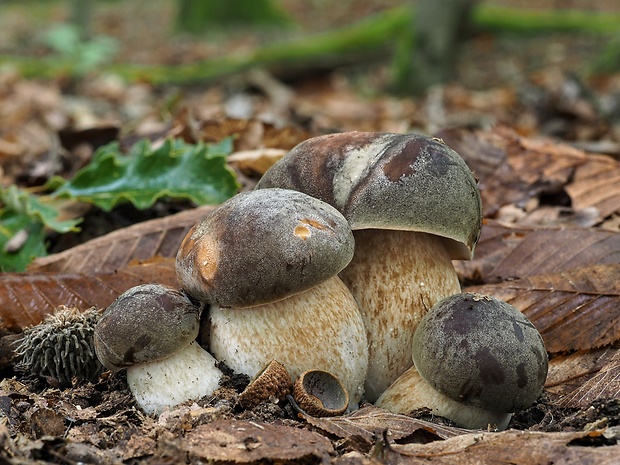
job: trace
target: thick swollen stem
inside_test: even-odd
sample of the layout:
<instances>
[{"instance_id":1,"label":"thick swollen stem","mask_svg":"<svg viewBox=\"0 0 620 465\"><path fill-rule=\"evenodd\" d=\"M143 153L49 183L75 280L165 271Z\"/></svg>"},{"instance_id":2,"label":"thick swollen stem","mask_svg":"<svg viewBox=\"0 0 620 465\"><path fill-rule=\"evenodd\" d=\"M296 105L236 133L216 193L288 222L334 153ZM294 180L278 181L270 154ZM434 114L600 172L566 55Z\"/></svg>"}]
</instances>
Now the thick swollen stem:
<instances>
[{"instance_id":1,"label":"thick swollen stem","mask_svg":"<svg viewBox=\"0 0 620 465\"><path fill-rule=\"evenodd\" d=\"M189 400L196 399L212 394L218 387L222 373L216 366L216 360L196 342L192 342L189 346L164 359L127 367L127 381L130 389L141 409L149 414L160 414L167 408L175 406Z\"/></svg>"},{"instance_id":2,"label":"thick swollen stem","mask_svg":"<svg viewBox=\"0 0 620 465\"><path fill-rule=\"evenodd\" d=\"M352 261L339 275L358 302L364 322L369 346L369 364L365 390L365 399L373 403L385 389L413 364L412 355L412 340L415 329L423 316L436 302L447 296L460 292L459 280L442 239L435 235L417 232L369 229L354 231L355 251Z\"/></svg>"},{"instance_id":3,"label":"thick swollen stem","mask_svg":"<svg viewBox=\"0 0 620 465\"><path fill-rule=\"evenodd\" d=\"M450 419L463 428L502 430L506 429L511 417L511 413L497 412L463 404L444 395L437 391L421 377L415 367L411 367L392 384L379 398L375 405L395 413L408 414L414 410L427 407L432 413Z\"/></svg>"},{"instance_id":4,"label":"thick swollen stem","mask_svg":"<svg viewBox=\"0 0 620 465\"><path fill-rule=\"evenodd\" d=\"M336 373L345 386L350 396L350 408L355 408L362 396L368 361L366 334L357 303L339 278L334 276L321 284L304 292L273 303L241 309L212 306L210 310L210 351L218 359L237 372L255 376L270 360L276 360L283 364L294 380L304 371L319 369Z\"/></svg>"}]
</instances>

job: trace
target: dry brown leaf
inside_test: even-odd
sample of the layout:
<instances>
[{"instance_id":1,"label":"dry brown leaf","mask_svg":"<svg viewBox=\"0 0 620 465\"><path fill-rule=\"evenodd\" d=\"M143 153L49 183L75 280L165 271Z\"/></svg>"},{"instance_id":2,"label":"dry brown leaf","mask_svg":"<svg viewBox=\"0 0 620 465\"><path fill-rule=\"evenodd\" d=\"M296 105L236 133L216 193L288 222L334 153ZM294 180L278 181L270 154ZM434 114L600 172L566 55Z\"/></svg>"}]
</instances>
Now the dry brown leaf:
<instances>
[{"instance_id":1,"label":"dry brown leaf","mask_svg":"<svg viewBox=\"0 0 620 465\"><path fill-rule=\"evenodd\" d=\"M543 193L556 193L566 184L573 174L576 167L586 163L588 156L582 151L568 145L546 140L540 141L521 137L512 130L505 127L498 127L491 131L480 131L472 132L462 129L452 129L441 131L437 135L462 156L479 180L484 214L488 217L494 216L501 206L512 204L524 204L528 200Z\"/></svg>"},{"instance_id":2,"label":"dry brown leaf","mask_svg":"<svg viewBox=\"0 0 620 465\"><path fill-rule=\"evenodd\" d=\"M309 463L318 463L323 459L328 459L328 455L333 452L332 444L328 439L315 432L272 424L232 420L216 420L208 424L198 426L187 434L182 446L188 453L191 459L222 463L256 463L262 460L272 462L286 462L305 459Z\"/></svg>"},{"instance_id":3,"label":"dry brown leaf","mask_svg":"<svg viewBox=\"0 0 620 465\"><path fill-rule=\"evenodd\" d=\"M177 123L181 128L181 135L188 140L201 140L205 142L216 143L227 137L234 136L234 151L258 149L264 147L289 150L294 146L311 136L306 131L300 130L291 126L279 127L257 119L249 119L221 118L197 121L192 117L192 111L181 112L177 119Z\"/></svg>"},{"instance_id":4,"label":"dry brown leaf","mask_svg":"<svg viewBox=\"0 0 620 465\"><path fill-rule=\"evenodd\" d=\"M366 406L354 412L340 417L324 418L306 417L306 421L313 426L337 437L344 438L354 436L363 438L369 444L373 444L377 438L381 437L383 431L388 430L389 439L397 441L407 437L421 430L428 436L438 440L469 432L469 430L437 424L422 420L412 418L404 415L396 414L374 406Z\"/></svg>"},{"instance_id":5,"label":"dry brown leaf","mask_svg":"<svg viewBox=\"0 0 620 465\"><path fill-rule=\"evenodd\" d=\"M614 345L601 348L559 355L552 358L549 363L549 370L545 385L546 391L555 399L562 403L564 399L577 390L595 376L617 356L620 346Z\"/></svg>"},{"instance_id":6,"label":"dry brown leaf","mask_svg":"<svg viewBox=\"0 0 620 465\"><path fill-rule=\"evenodd\" d=\"M560 400L559 405L569 407L586 408L591 405L593 401L600 399L620 399L620 350L616 348L613 352L612 358L599 370L597 374L581 385L570 394Z\"/></svg>"},{"instance_id":7,"label":"dry brown leaf","mask_svg":"<svg viewBox=\"0 0 620 465\"><path fill-rule=\"evenodd\" d=\"M589 207L596 207L603 219L614 213L620 212L620 162L609 156L603 155L590 155L587 162L576 170L573 180L565 188L572 201L573 208L579 210Z\"/></svg>"},{"instance_id":8,"label":"dry brown leaf","mask_svg":"<svg viewBox=\"0 0 620 465\"><path fill-rule=\"evenodd\" d=\"M136 260L146 260L158 256L166 258L175 257L179 246L181 242L191 227L201 218L212 211L214 207L206 206L184 211L162 218L141 222L94 239L59 253L36 259L28 268L28 273L47 273L51 272L66 273L107 273L124 268Z\"/></svg>"},{"instance_id":9,"label":"dry brown leaf","mask_svg":"<svg viewBox=\"0 0 620 465\"><path fill-rule=\"evenodd\" d=\"M540 331L549 352L554 353L595 348L611 344L620 339L620 264L587 267L554 274L540 275L502 283L467 287L467 291L483 293L492 295L511 304L524 313Z\"/></svg>"},{"instance_id":10,"label":"dry brown leaf","mask_svg":"<svg viewBox=\"0 0 620 465\"><path fill-rule=\"evenodd\" d=\"M472 433L426 444L392 445L394 451L402 455L402 464L447 464L472 465L487 464L526 465L549 464L576 464L617 465L620 454L620 445L611 445L604 447L595 447L606 444L606 440L600 431L589 432L547 433L509 430L499 433Z\"/></svg>"},{"instance_id":11,"label":"dry brown leaf","mask_svg":"<svg viewBox=\"0 0 620 465\"><path fill-rule=\"evenodd\" d=\"M456 268L462 280L468 282L495 283L510 279L514 279L555 272L560 272L595 265L620 263L620 233L595 229L567 228L537 228L513 226L491 221L483 226L481 237L475 251L475 259L469 262L464 261L456 262Z\"/></svg>"},{"instance_id":12,"label":"dry brown leaf","mask_svg":"<svg viewBox=\"0 0 620 465\"><path fill-rule=\"evenodd\" d=\"M142 263L135 263L116 271L84 274L72 273L41 273L37 274L23 273L6 273L0 276L0 334L8 332L20 332L25 327L38 324L59 305L74 306L82 310L95 306L100 309L107 307L116 297L129 288L144 283L157 283L176 286L176 277L173 259L155 259Z\"/></svg>"},{"instance_id":13,"label":"dry brown leaf","mask_svg":"<svg viewBox=\"0 0 620 465\"><path fill-rule=\"evenodd\" d=\"M264 148L260 149L250 150L236 152L227 157L227 161L234 166L247 175L262 175L277 161L285 155L287 151L283 149Z\"/></svg>"}]
</instances>

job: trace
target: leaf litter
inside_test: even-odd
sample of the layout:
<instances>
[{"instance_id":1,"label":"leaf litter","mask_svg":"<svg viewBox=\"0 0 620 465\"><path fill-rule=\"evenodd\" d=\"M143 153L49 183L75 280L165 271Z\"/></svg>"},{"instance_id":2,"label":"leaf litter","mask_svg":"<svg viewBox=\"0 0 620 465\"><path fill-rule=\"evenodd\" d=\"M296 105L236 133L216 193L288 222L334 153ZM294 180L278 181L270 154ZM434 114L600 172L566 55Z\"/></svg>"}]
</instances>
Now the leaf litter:
<instances>
[{"instance_id":1,"label":"leaf litter","mask_svg":"<svg viewBox=\"0 0 620 465\"><path fill-rule=\"evenodd\" d=\"M483 234L473 261L455 263L464 286L511 300L532 319L542 333L552 358L545 393L530 409L516 413L507 432L465 431L422 410L403 417L364 404L359 411L336 419L302 417L287 404L266 403L247 411L236 404L244 382L229 376L214 396L182 405L152 419L135 407L122 374L105 372L94 382L73 381L71 388L61 388L57 380L24 375L13 370L15 342L26 327L37 324L61 305L103 309L120 292L140 282L175 283L173 257L185 233L210 207L191 208L190 202L156 202L145 222L96 226L101 211L88 211L76 246L62 246L62 237L49 235L51 255L35 259L26 272L0 274L0 364L5 378L0 382L0 458L8 463L120 463L205 462L251 463L262 460L302 463L444 463L617 463L620 419L618 341L618 241L620 221L618 125L582 94L565 99L574 77L552 69L531 77L522 90L509 86L474 91L453 83L417 99L361 95L354 76L339 72L286 85L289 92L275 99L264 76L245 76L239 87L217 86L185 93L167 118L162 118L156 90L146 82L126 84L105 76L83 85L71 101L60 83L28 81L9 71L0 73L0 114L5 130L0 136L0 157L3 181L31 188L58 174L70 179L91 160L97 148L118 139L120 149L130 150L141 137L159 145L173 136L189 143L217 143L233 135L233 152L228 161L245 189L250 189L266 168L287 150L309 136L338 130L433 131L463 155L479 179L486 213ZM596 88L600 98L612 98L615 76ZM251 110L241 119L232 114L232 97ZM519 97L532 91L544 97L534 100ZM141 216L129 207L127 217Z\"/></svg>"}]
</instances>

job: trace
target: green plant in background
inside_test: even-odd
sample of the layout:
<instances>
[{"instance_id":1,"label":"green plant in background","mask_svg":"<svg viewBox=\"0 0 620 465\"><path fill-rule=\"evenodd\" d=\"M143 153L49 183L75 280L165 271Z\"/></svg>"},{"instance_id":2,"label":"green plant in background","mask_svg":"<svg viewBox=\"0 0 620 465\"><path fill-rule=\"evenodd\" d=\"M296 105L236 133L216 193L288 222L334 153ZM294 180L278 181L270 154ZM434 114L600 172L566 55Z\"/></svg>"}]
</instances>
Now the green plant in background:
<instances>
[{"instance_id":1,"label":"green plant in background","mask_svg":"<svg viewBox=\"0 0 620 465\"><path fill-rule=\"evenodd\" d=\"M76 231L79 220L57 220L60 214L58 200L48 196L39 196L31 194L14 186L10 186L5 189L0 187L0 271L22 271L31 260L46 253L45 241L46 229L62 233Z\"/></svg>"},{"instance_id":2,"label":"green plant in background","mask_svg":"<svg viewBox=\"0 0 620 465\"><path fill-rule=\"evenodd\" d=\"M73 24L60 23L54 26L47 33L44 40L45 44L56 54L58 59L62 62L64 68L70 75L77 76L83 76L89 72L94 70L103 64L110 61L114 57L118 50L118 43L114 38L106 36L96 36L88 40L83 39L80 28Z\"/></svg>"},{"instance_id":3,"label":"green plant in background","mask_svg":"<svg viewBox=\"0 0 620 465\"><path fill-rule=\"evenodd\" d=\"M176 20L176 26L179 31L200 34L215 29L225 30L231 27L261 27L268 28L289 26L293 24L293 20L274 0L177 0L178 10Z\"/></svg>"},{"instance_id":4,"label":"green plant in background","mask_svg":"<svg viewBox=\"0 0 620 465\"><path fill-rule=\"evenodd\" d=\"M146 139L136 143L126 155L121 152L117 143L111 143L98 149L90 163L76 173L70 181L57 177L50 179L46 187L53 191L48 195L42 196L31 194L12 186L6 189L0 188L0 271L23 271L34 258L47 254L45 239L49 231L64 233L77 230L77 225L82 219L59 221L62 204L68 200L88 203L107 211L122 203L130 203L139 209L147 209L160 199L187 199L199 205L220 203L234 195L239 187L235 173L226 165L226 157L232 150L232 139L228 138L217 144L188 144L181 140L167 140L160 146L154 149Z\"/></svg>"},{"instance_id":5,"label":"green plant in background","mask_svg":"<svg viewBox=\"0 0 620 465\"><path fill-rule=\"evenodd\" d=\"M589 72L593 74L612 73L620 71L620 32L618 32L608 43L603 49L598 56L596 56L590 66Z\"/></svg>"}]
</instances>

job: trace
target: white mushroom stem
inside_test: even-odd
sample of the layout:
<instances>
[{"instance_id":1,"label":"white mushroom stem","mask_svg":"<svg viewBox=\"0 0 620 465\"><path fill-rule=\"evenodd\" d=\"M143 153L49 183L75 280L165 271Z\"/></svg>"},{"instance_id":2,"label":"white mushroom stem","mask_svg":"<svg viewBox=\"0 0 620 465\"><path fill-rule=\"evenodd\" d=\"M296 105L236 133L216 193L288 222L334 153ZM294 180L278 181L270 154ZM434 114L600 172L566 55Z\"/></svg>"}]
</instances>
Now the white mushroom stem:
<instances>
[{"instance_id":1,"label":"white mushroom stem","mask_svg":"<svg viewBox=\"0 0 620 465\"><path fill-rule=\"evenodd\" d=\"M512 413L495 412L476 407L463 404L446 396L432 388L420 375L414 366L401 375L378 399L375 405L395 413L408 414L414 410L422 408L428 408L434 414L450 419L463 428L478 429L505 430L510 420Z\"/></svg>"},{"instance_id":2,"label":"white mushroom stem","mask_svg":"<svg viewBox=\"0 0 620 465\"><path fill-rule=\"evenodd\" d=\"M338 277L332 277L321 284L304 292L273 303L243 309L210 307L210 350L217 359L224 362L233 370L253 377L271 360L275 359L282 363L294 379L306 370L327 370L337 375L349 393L351 409L355 408L362 397L368 362L366 334L361 316L356 302L347 288Z\"/></svg>"},{"instance_id":3,"label":"white mushroom stem","mask_svg":"<svg viewBox=\"0 0 620 465\"><path fill-rule=\"evenodd\" d=\"M160 414L167 408L173 407L186 401L210 395L218 388L222 373L215 365L217 361L194 340L190 345L178 352L162 360L127 367L127 381L130 389L140 408L148 414Z\"/></svg>"},{"instance_id":4,"label":"white mushroom stem","mask_svg":"<svg viewBox=\"0 0 620 465\"><path fill-rule=\"evenodd\" d=\"M359 305L366 329L369 348L369 365L365 391L365 399L372 402L395 380L412 365L412 340L415 329L423 316L438 301L447 296L460 292L460 283L442 239L434 235L416 232L371 229L354 231L355 251L352 261L339 275L348 286Z\"/></svg>"}]
</instances>

